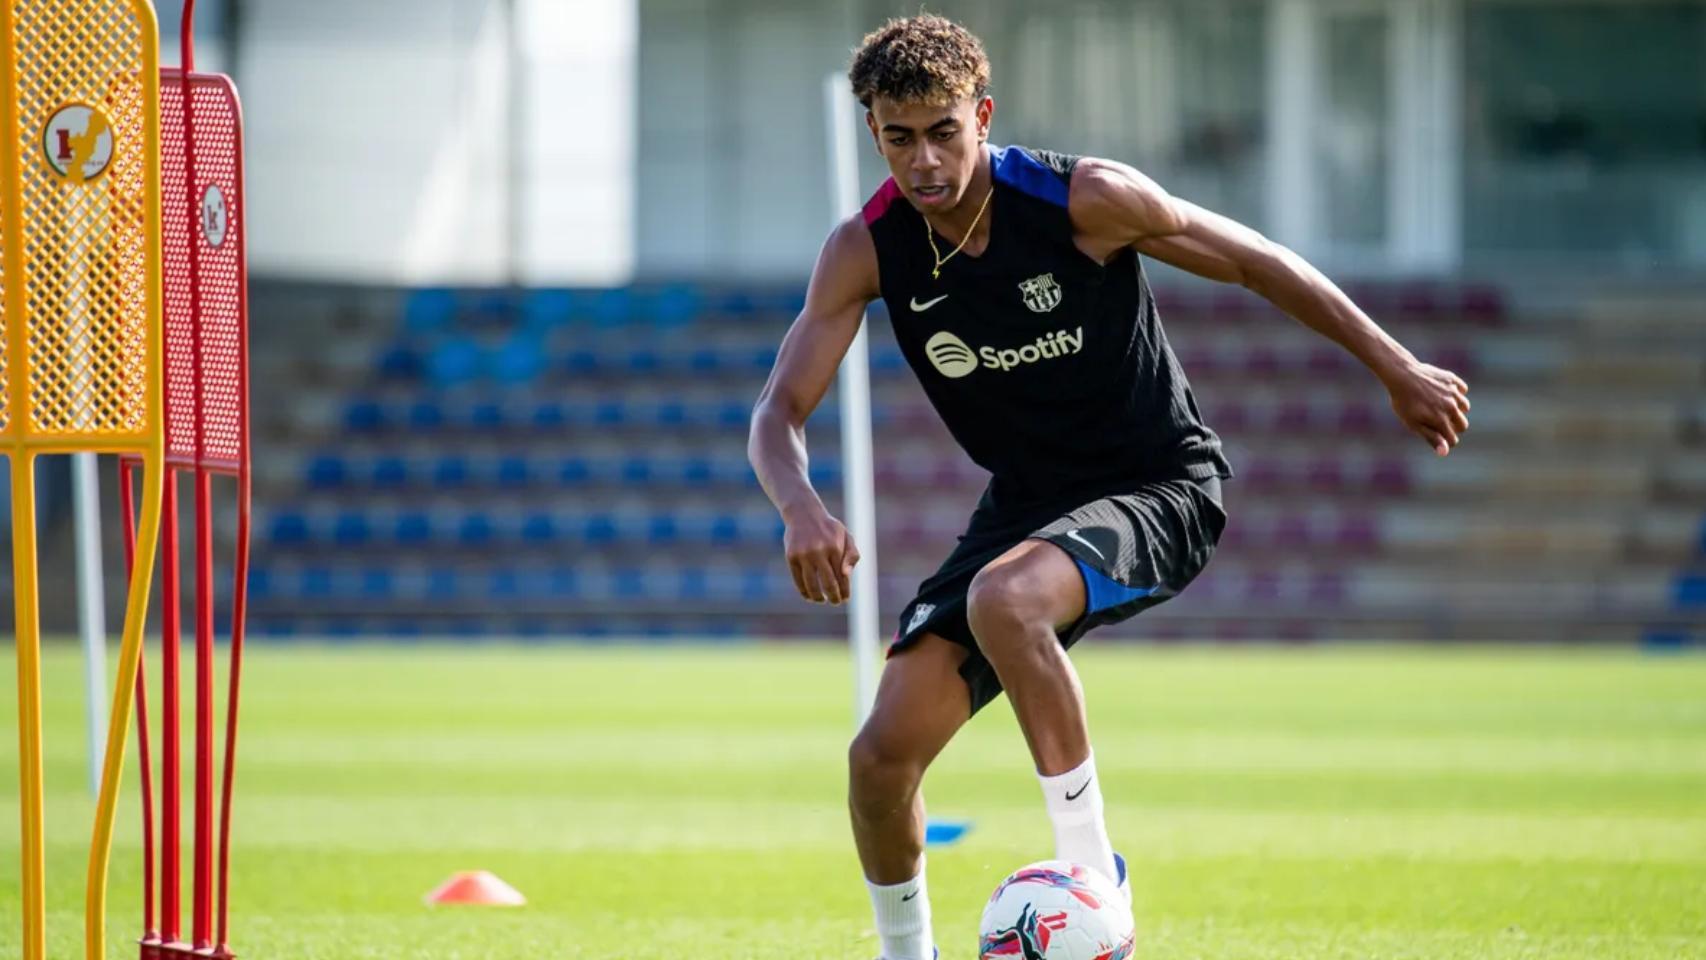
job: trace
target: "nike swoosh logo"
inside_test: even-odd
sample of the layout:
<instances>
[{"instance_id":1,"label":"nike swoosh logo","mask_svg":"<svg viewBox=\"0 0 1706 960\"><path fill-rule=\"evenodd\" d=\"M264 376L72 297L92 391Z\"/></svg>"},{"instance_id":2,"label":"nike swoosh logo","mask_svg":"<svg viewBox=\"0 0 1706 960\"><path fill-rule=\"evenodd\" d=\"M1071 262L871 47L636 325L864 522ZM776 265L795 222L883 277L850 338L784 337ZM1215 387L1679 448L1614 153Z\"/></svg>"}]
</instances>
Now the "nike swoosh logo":
<instances>
[{"instance_id":1,"label":"nike swoosh logo","mask_svg":"<svg viewBox=\"0 0 1706 960\"><path fill-rule=\"evenodd\" d=\"M922 312L926 311L935 305L948 298L949 295L942 295L921 304L916 298L912 298L910 302L910 307L913 312Z\"/></svg>"},{"instance_id":2,"label":"nike swoosh logo","mask_svg":"<svg viewBox=\"0 0 1706 960\"><path fill-rule=\"evenodd\" d=\"M1066 801L1073 801L1083 794L1093 780L1093 776L1085 782L1077 791L1066 793Z\"/></svg>"},{"instance_id":3,"label":"nike swoosh logo","mask_svg":"<svg viewBox=\"0 0 1706 960\"><path fill-rule=\"evenodd\" d=\"M918 889L902 897L902 902L908 902L915 898L919 893Z\"/></svg>"},{"instance_id":4,"label":"nike swoosh logo","mask_svg":"<svg viewBox=\"0 0 1706 960\"><path fill-rule=\"evenodd\" d=\"M1106 556L1097 548L1086 539L1080 535L1077 530L1072 530L1067 533L1068 537L1082 544L1093 552L1105 561L1107 560ZM1068 800L1073 799L1069 795Z\"/></svg>"}]
</instances>

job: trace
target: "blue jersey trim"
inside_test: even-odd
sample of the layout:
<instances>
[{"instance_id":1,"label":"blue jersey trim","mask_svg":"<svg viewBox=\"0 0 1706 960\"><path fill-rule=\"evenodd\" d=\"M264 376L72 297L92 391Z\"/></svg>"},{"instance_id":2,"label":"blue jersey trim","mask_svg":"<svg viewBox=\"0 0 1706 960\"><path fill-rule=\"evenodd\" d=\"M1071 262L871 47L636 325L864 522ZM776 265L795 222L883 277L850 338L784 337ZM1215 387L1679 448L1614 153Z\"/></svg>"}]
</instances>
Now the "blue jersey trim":
<instances>
[{"instance_id":1,"label":"blue jersey trim","mask_svg":"<svg viewBox=\"0 0 1706 960\"><path fill-rule=\"evenodd\" d=\"M1074 557L1085 584L1087 597L1086 614L1092 614L1152 595L1156 588L1141 588L1124 585L1095 569L1081 559Z\"/></svg>"},{"instance_id":2,"label":"blue jersey trim","mask_svg":"<svg viewBox=\"0 0 1706 960\"><path fill-rule=\"evenodd\" d=\"M993 176L998 181L1030 195L1064 208L1068 206L1069 184L1054 171L1040 162L1021 147L1008 146L995 149L992 161Z\"/></svg>"}]
</instances>

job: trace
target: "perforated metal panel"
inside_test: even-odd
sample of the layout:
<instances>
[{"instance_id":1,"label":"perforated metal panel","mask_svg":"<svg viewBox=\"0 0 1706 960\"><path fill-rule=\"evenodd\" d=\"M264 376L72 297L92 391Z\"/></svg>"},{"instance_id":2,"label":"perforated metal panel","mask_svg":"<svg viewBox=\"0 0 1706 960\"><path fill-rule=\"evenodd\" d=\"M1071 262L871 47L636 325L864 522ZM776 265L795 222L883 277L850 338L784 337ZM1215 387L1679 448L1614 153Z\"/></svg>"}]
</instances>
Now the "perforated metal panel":
<instances>
[{"instance_id":1,"label":"perforated metal panel","mask_svg":"<svg viewBox=\"0 0 1706 960\"><path fill-rule=\"evenodd\" d=\"M24 920L20 957L41 960L46 956L45 882L38 609L31 461L42 452L105 451L137 455L146 467L143 515L135 546L142 557L130 581L85 886L85 956L105 957L106 885L131 702L160 527L162 462L160 282L158 44L154 12L147 0L3 0L0 4L0 263L0 332L6 351L0 375L0 446L13 465L14 487L13 583L15 644L19 662L21 885Z\"/></svg>"},{"instance_id":2,"label":"perforated metal panel","mask_svg":"<svg viewBox=\"0 0 1706 960\"><path fill-rule=\"evenodd\" d=\"M241 369L244 345L244 242L241 167L241 122L238 101L230 79L221 75L191 74L188 122L181 72L164 69L161 82L164 292L165 302L167 461L235 469L243 453Z\"/></svg>"},{"instance_id":3,"label":"perforated metal panel","mask_svg":"<svg viewBox=\"0 0 1706 960\"><path fill-rule=\"evenodd\" d=\"M8 312L5 301L8 288L5 273L5 231L0 229L0 435L10 433L10 380L9 361L11 350L5 348L6 341ZM12 195L11 191L0 186L0 223L4 222L6 207Z\"/></svg>"},{"instance_id":4,"label":"perforated metal panel","mask_svg":"<svg viewBox=\"0 0 1706 960\"><path fill-rule=\"evenodd\" d=\"M22 277L6 276L5 298L21 297L27 332L29 431L37 439L139 435L148 428L149 284L148 256L156 241L149 218L150 182L158 145L149 135L152 87L144 41L147 30L129 3L64 0L60 2L14 2L12 44L17 70L15 96L19 202L23 226ZM15 323L18 304L6 304ZM9 409L5 428L16 428ZM7 377L26 375L8 368Z\"/></svg>"}]
</instances>

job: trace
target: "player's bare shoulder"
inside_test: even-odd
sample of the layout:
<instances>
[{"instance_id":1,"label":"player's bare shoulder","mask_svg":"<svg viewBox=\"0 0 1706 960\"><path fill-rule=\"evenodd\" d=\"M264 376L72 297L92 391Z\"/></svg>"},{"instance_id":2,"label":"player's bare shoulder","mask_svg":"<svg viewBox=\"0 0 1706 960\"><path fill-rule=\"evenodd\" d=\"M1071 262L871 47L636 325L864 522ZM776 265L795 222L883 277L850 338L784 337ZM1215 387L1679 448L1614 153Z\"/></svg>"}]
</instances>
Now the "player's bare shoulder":
<instances>
[{"instance_id":1,"label":"player's bare shoulder","mask_svg":"<svg viewBox=\"0 0 1706 960\"><path fill-rule=\"evenodd\" d=\"M814 269L808 293L808 306L815 300L818 306L832 308L857 300L861 305L875 299L880 295L877 251L871 232L862 214L856 213L836 224L826 239Z\"/></svg>"},{"instance_id":2,"label":"player's bare shoulder","mask_svg":"<svg viewBox=\"0 0 1706 960\"><path fill-rule=\"evenodd\" d=\"M1176 233L1184 224L1176 203L1162 188L1136 168L1122 162L1096 157L1084 157L1073 168L1069 197L1069 211L1080 245L1110 252L1148 237Z\"/></svg>"}]
</instances>

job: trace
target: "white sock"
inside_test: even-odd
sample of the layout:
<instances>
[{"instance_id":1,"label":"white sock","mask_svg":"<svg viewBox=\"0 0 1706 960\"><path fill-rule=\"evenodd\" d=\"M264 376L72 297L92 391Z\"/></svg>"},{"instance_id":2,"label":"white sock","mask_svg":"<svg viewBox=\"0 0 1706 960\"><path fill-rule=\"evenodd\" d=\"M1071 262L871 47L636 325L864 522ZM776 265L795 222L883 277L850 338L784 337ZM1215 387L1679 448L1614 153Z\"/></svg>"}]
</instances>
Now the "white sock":
<instances>
[{"instance_id":1,"label":"white sock","mask_svg":"<svg viewBox=\"0 0 1706 960\"><path fill-rule=\"evenodd\" d=\"M867 881L882 949L882 960L932 960L935 952L931 924L931 915L924 868L921 862L919 874L909 881L892 885L880 885Z\"/></svg>"},{"instance_id":2,"label":"white sock","mask_svg":"<svg viewBox=\"0 0 1706 960\"><path fill-rule=\"evenodd\" d=\"M1085 865L1103 872L1110 880L1118 882L1112 848L1106 832L1103 799L1092 753L1081 765L1069 772L1055 776L1039 776L1056 839L1056 858Z\"/></svg>"}]
</instances>

